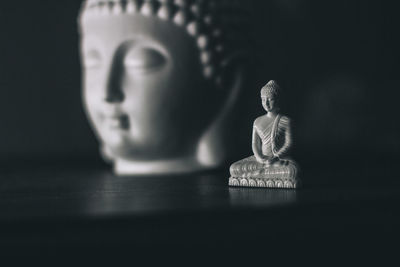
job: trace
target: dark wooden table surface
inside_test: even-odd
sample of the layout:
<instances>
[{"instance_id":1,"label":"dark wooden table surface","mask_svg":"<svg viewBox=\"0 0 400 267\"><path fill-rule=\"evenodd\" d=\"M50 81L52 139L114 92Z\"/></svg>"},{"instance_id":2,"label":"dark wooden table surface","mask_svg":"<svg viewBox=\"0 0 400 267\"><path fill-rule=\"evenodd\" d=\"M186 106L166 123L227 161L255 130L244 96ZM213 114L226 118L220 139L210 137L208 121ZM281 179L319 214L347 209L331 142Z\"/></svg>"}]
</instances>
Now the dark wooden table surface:
<instances>
[{"instance_id":1,"label":"dark wooden table surface","mask_svg":"<svg viewBox=\"0 0 400 267\"><path fill-rule=\"evenodd\" d=\"M372 166L358 170L337 166L329 168L303 170L303 186L300 190L244 188L231 188L227 186L228 170L178 176L132 177L116 177L105 165L84 167L42 163L21 169L11 168L2 170L0 180L0 246L3 252L19 255L21 250L37 255L46 252L52 255L72 249L82 252L85 256L105 253L109 255L129 255L138 254L148 260L160 260L159 255L182 258L195 253L218 256L225 264L227 259L236 262L235 257L241 254L245 259L266 259L278 261L292 259L314 260L323 258L323 255L350 256L354 259L368 259L368 255L376 255L379 261L398 254L400 226L400 182L394 168L382 166Z\"/></svg>"}]
</instances>

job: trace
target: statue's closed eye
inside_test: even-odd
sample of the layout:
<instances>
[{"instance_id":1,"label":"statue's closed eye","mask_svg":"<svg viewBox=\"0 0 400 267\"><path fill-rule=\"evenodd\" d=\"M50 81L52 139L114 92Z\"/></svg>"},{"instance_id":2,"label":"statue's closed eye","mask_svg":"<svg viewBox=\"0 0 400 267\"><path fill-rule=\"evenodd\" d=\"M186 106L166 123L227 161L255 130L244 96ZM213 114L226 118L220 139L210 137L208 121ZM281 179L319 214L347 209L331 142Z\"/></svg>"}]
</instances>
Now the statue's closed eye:
<instances>
[{"instance_id":1,"label":"statue's closed eye","mask_svg":"<svg viewBox=\"0 0 400 267\"><path fill-rule=\"evenodd\" d=\"M135 48L128 52L125 57L124 62L124 66L130 71L134 71L143 72L156 70L165 65L167 59L161 53L151 48Z\"/></svg>"}]
</instances>

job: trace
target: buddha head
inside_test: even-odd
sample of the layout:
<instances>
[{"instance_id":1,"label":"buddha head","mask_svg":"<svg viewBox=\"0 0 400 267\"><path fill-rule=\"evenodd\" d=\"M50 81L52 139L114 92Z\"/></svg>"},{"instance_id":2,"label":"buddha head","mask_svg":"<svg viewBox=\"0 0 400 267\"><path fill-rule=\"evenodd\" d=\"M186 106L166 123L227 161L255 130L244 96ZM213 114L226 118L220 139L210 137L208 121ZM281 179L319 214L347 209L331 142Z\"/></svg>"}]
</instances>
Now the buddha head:
<instances>
[{"instance_id":1,"label":"buddha head","mask_svg":"<svg viewBox=\"0 0 400 267\"><path fill-rule=\"evenodd\" d=\"M272 80L271 79L261 90L261 95L262 105L264 109L268 112L277 112L279 109L278 105L279 101L279 94L281 90L280 87L276 81Z\"/></svg>"},{"instance_id":2,"label":"buddha head","mask_svg":"<svg viewBox=\"0 0 400 267\"><path fill-rule=\"evenodd\" d=\"M245 50L246 36L240 31L245 27L246 17L242 7L238 1L190 0L89 0L84 2L79 20L80 32L84 106L91 125L100 142L101 152L105 159L113 163L116 174L144 174L167 173L191 171L218 166L225 158L223 141L227 131L224 126L232 114L231 110L241 89L244 72L241 58Z\"/></svg>"}]
</instances>

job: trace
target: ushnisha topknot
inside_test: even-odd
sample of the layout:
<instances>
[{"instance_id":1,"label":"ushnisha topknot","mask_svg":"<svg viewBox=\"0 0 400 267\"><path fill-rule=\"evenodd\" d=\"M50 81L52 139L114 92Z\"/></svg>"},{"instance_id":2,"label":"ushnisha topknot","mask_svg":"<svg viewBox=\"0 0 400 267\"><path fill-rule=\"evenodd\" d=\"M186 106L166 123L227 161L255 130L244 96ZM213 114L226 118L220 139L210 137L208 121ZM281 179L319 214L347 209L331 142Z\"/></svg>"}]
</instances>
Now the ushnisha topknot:
<instances>
[{"instance_id":1,"label":"ushnisha topknot","mask_svg":"<svg viewBox=\"0 0 400 267\"><path fill-rule=\"evenodd\" d=\"M275 80L270 80L263 88L262 86L261 92L261 96L264 97L269 97L274 98L278 97L281 90L280 86L278 84Z\"/></svg>"},{"instance_id":2,"label":"ushnisha topknot","mask_svg":"<svg viewBox=\"0 0 400 267\"><path fill-rule=\"evenodd\" d=\"M163 20L170 21L179 27L184 27L187 33L194 38L199 49L200 61L203 67L203 74L206 79L212 79L219 85L221 80L220 73L226 64L226 60L236 53L245 52L248 46L247 44L249 39L248 32L250 17L250 9L249 0L88 0L83 2L80 17L80 25L88 19L95 17L125 15L134 15L153 16Z\"/></svg>"}]
</instances>

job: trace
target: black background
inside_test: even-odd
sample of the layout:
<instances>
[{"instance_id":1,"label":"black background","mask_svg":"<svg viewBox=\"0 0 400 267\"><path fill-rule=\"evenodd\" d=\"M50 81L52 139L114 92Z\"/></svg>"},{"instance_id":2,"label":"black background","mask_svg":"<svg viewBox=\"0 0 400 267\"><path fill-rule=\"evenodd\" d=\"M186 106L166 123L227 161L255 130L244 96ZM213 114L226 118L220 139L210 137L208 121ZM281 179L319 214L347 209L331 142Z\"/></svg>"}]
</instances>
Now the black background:
<instances>
[{"instance_id":1,"label":"black background","mask_svg":"<svg viewBox=\"0 0 400 267\"><path fill-rule=\"evenodd\" d=\"M400 146L399 136L400 128L397 120L399 88L399 43L397 11L399 5L392 1L316 1L308 0L262 1L255 1L255 12L253 30L255 38L254 56L256 60L251 83L245 88L250 100L245 102L250 114L260 115L263 111L259 101L259 89L270 79L277 79L287 93L285 112L295 119L296 125L296 158L305 164L320 163L337 163L355 159L364 164L379 161L390 161L395 158ZM0 44L0 123L0 158L6 163L46 159L80 161L99 161L97 142L87 123L81 103L81 79L78 46L77 16L81 1L7 1L2 4L0 12L2 38ZM245 139L249 144L242 155L250 154L250 129Z\"/></svg>"}]
</instances>

